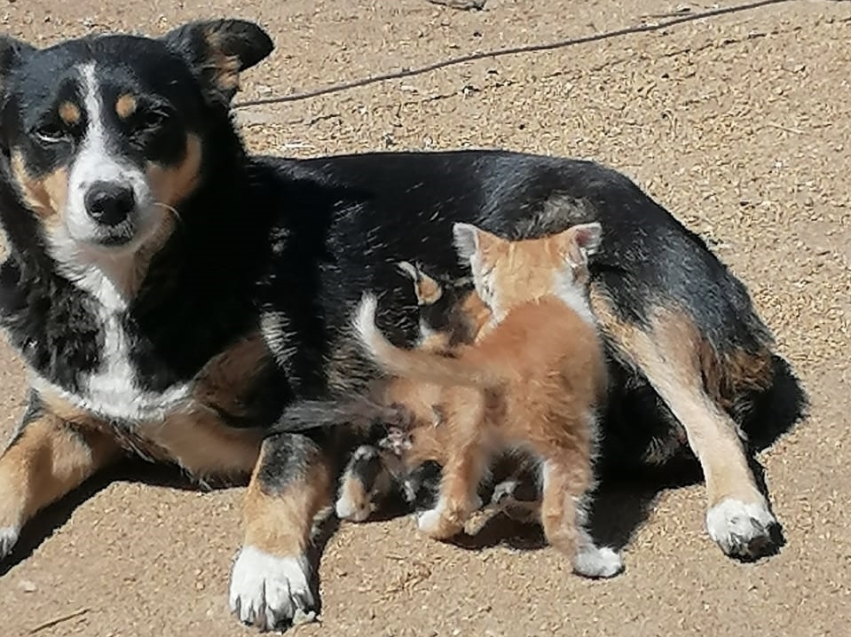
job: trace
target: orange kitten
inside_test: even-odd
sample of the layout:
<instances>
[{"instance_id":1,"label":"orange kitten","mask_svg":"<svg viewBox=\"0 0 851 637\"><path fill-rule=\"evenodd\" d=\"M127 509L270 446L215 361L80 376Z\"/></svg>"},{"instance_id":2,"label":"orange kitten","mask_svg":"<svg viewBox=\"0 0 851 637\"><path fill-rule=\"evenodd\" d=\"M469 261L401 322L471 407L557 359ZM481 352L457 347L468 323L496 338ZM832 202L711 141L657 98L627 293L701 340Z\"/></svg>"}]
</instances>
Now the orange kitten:
<instances>
[{"instance_id":1,"label":"orange kitten","mask_svg":"<svg viewBox=\"0 0 851 637\"><path fill-rule=\"evenodd\" d=\"M442 387L438 407L441 418L438 427L414 426L409 462L434 458L444 466L438 505L419 516L419 528L432 537L443 539L457 534L473 512L481 506L476 490L496 454L514 448L540 457L543 488L540 517L548 542L571 557L575 572L590 577L612 577L623 569L621 558L613 549L596 547L586 529L586 506L594 485L593 462L598 414L605 400L607 381L604 353L587 297L587 256L598 248L602 229L597 223L578 225L551 237L510 242L468 224L456 224L453 231L460 257L470 263L477 292L493 313L492 321L473 344L458 346L451 357L393 346L375 326L376 297L365 294L357 313L356 328L370 355L392 375Z\"/></svg>"}]
</instances>

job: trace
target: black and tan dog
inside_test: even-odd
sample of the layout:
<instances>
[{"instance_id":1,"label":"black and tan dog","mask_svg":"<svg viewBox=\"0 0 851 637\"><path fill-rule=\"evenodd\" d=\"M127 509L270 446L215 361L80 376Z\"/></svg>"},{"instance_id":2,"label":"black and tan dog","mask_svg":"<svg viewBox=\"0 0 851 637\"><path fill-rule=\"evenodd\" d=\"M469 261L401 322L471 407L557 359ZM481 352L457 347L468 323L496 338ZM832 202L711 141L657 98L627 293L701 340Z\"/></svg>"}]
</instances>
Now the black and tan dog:
<instances>
[{"instance_id":1,"label":"black and tan dog","mask_svg":"<svg viewBox=\"0 0 851 637\"><path fill-rule=\"evenodd\" d=\"M242 71L260 62L274 47L268 35L252 23L229 20L188 24L158 39L117 35L82 38L41 50L9 38L0 39L0 213L10 252L0 271L0 315L6 334L32 373L29 405L0 462L0 557L9 553L31 516L100 470L132 453L177 464L194 476L251 477L245 500L245 540L232 571L230 601L238 619L266 628L286 626L299 611L310 615L317 607L307 553L315 518L329 508L334 492L336 444L321 433L263 435L264 429L287 416L287 406L360 387L376 373L360 354L351 329L351 311L366 288L383 292L378 325L400 344L416 335L416 301L393 263L413 259L450 276L463 276L450 239L453 222L465 221L506 236L534 236L597 219L606 230L602 248L591 262L593 307L603 331L616 385L605 426L604 458L621 467L630 459L661 463L688 446L700 462L708 485L708 534L730 555L755 556L770 548L775 519L752 474L745 434L757 430L782 382L798 389L784 362L773 355L771 336L752 308L748 293L699 239L624 176L591 162L500 152L406 153L327 157L304 161L247 156L228 110Z\"/></svg>"}]
</instances>

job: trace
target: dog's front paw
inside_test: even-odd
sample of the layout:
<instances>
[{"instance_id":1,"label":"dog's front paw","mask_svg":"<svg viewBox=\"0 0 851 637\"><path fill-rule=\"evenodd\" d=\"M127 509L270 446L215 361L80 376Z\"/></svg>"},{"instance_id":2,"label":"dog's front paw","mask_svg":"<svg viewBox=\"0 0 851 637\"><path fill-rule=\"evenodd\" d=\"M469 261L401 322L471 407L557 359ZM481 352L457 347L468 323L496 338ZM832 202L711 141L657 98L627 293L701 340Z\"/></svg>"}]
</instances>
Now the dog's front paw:
<instances>
[{"instance_id":1,"label":"dog's front paw","mask_svg":"<svg viewBox=\"0 0 851 637\"><path fill-rule=\"evenodd\" d=\"M765 501L746 503L736 498L728 497L708 510L706 517L706 525L709 535L721 548L726 555L743 559L754 559L774 551L779 543L780 527Z\"/></svg>"},{"instance_id":2,"label":"dog's front paw","mask_svg":"<svg viewBox=\"0 0 851 637\"><path fill-rule=\"evenodd\" d=\"M317 613L317 603L309 584L309 567L306 557L280 557L272 555L251 546L246 546L241 549L232 570L229 599L231 611L245 624L255 626L264 631L279 631L294 625L315 621Z\"/></svg>"},{"instance_id":3,"label":"dog's front paw","mask_svg":"<svg viewBox=\"0 0 851 637\"><path fill-rule=\"evenodd\" d=\"M11 553L19 538L20 530L18 527L8 526L0 528L0 561L6 557Z\"/></svg>"}]
</instances>

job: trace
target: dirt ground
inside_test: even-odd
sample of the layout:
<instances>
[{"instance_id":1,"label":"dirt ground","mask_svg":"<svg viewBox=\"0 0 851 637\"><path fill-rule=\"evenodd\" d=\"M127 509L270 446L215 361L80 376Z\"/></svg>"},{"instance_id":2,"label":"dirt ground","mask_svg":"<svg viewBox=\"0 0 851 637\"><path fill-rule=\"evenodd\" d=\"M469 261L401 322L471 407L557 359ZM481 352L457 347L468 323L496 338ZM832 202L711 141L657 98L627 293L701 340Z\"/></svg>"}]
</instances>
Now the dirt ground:
<instances>
[{"instance_id":1,"label":"dirt ground","mask_svg":"<svg viewBox=\"0 0 851 637\"><path fill-rule=\"evenodd\" d=\"M626 574L609 582L589 582L571 575L567 562L550 549L520 550L500 541L478 551L430 542L417 534L410 518L342 527L328 545L321 567L322 623L297 628L297 635L432 636L618 635L803 636L851 634L851 485L846 468L850 461L851 303L851 2L798 0L772 3L632 34L614 35L550 50L494 56L308 99L238 111L251 150L302 156L373 149L500 147L596 159L621 169L706 239L749 285L758 306L812 396L811 417L762 456L776 513L784 524L787 544L777 556L746 566L725 558L704 533L702 486L663 490L642 516L638 489L621 484L608 532L625 540ZM2 635L228 636L250 634L228 614L226 593L232 558L240 542L240 487L206 494L132 476L98 484L50 510L25 531L23 561L0 571L0 631ZM278 44L273 57L246 75L240 100L291 94L474 53L604 34L632 26L659 24L720 5L652 0L488 0L484 11L456 11L418 0L344 2L329 0L153 0L139 4L2 0L2 29L40 45L87 32L117 29L157 33L200 16L241 16L261 21ZM0 434L7 437L23 406L23 367L4 345L0 353Z\"/></svg>"}]
</instances>

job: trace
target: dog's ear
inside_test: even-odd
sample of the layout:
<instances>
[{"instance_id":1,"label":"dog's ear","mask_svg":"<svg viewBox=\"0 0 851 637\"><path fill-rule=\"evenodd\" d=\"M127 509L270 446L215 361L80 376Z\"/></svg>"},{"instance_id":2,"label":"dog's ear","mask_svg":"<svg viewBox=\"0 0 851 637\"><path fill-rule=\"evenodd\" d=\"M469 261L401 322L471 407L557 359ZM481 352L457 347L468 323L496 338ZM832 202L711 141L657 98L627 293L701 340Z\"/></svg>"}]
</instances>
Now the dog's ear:
<instances>
[{"instance_id":1,"label":"dog's ear","mask_svg":"<svg viewBox=\"0 0 851 637\"><path fill-rule=\"evenodd\" d=\"M209 94L228 105L239 89L239 76L241 72L259 63L273 51L275 45L268 33L255 23L242 20L223 19L219 20L190 22L167 33L162 39L169 47L187 60Z\"/></svg>"},{"instance_id":2,"label":"dog's ear","mask_svg":"<svg viewBox=\"0 0 851 637\"><path fill-rule=\"evenodd\" d=\"M36 48L26 43L9 36L4 35L0 37L0 93L2 93L9 75L26 57L36 51Z\"/></svg>"}]
</instances>

